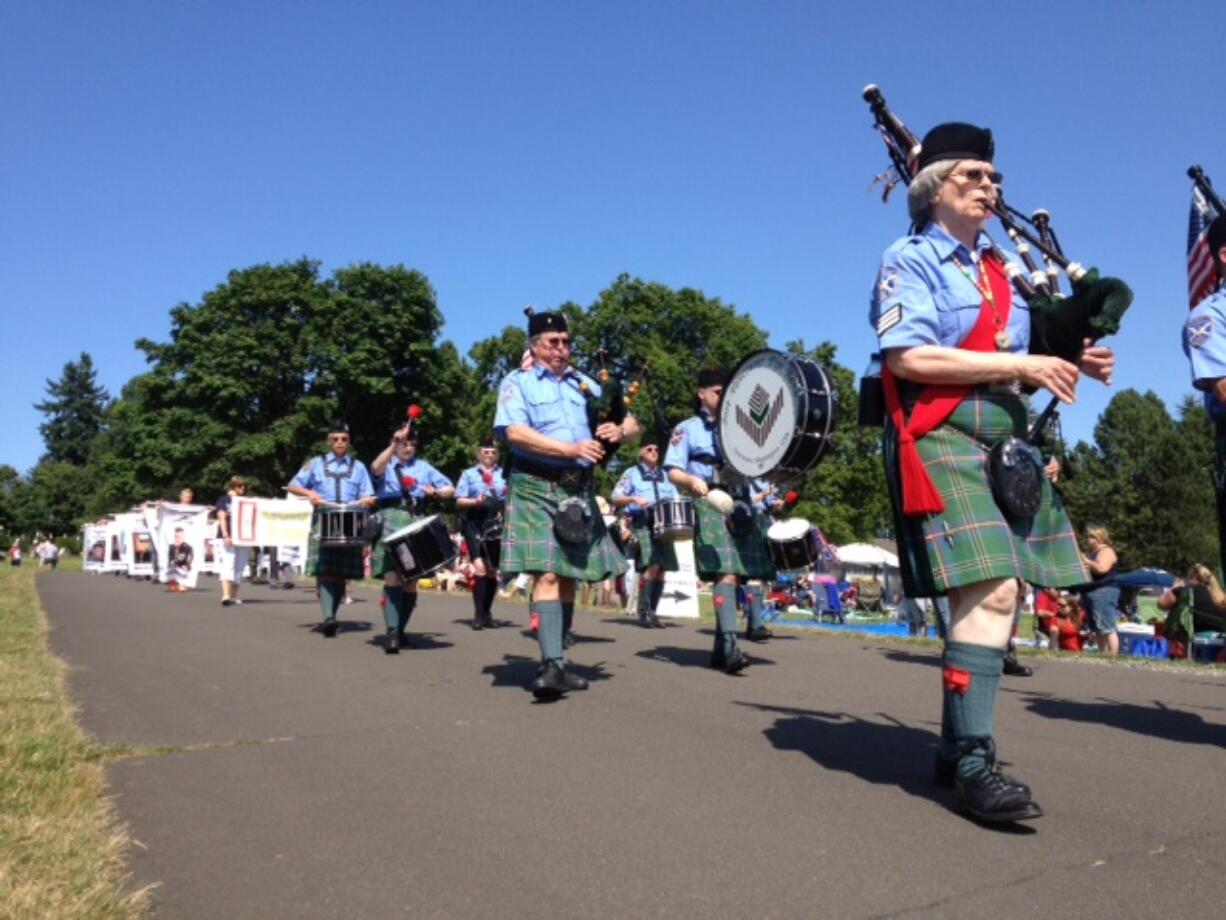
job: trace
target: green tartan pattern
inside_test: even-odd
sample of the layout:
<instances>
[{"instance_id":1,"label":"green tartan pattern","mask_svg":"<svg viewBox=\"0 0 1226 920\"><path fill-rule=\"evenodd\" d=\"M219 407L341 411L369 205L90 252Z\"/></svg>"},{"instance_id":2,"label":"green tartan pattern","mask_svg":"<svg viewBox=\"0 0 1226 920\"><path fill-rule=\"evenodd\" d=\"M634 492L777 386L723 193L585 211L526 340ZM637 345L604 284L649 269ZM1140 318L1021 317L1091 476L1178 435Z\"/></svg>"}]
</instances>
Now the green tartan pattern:
<instances>
[{"instance_id":1,"label":"green tartan pattern","mask_svg":"<svg viewBox=\"0 0 1226 920\"><path fill-rule=\"evenodd\" d=\"M382 522L382 528L379 538L375 543L372 549L371 562L371 577L381 577L390 572L396 572L390 553L383 542L384 538L398 530L411 524L418 518L406 509L388 506L378 512Z\"/></svg>"},{"instance_id":2,"label":"green tartan pattern","mask_svg":"<svg viewBox=\"0 0 1226 920\"><path fill-rule=\"evenodd\" d=\"M319 524L318 519L319 511L316 509L313 516L305 571L307 575L314 576L360 580L364 578L365 570L362 546L341 547L321 546L317 538Z\"/></svg>"},{"instance_id":3,"label":"green tartan pattern","mask_svg":"<svg viewBox=\"0 0 1226 920\"><path fill-rule=\"evenodd\" d=\"M586 496L592 520L590 538L586 544L562 544L554 536L553 515L561 500L571 496L584 497L583 491L569 488L520 472L512 472L501 546L501 571L508 573L549 573L582 581L598 581L627 572L626 561L613 542L590 490Z\"/></svg>"},{"instance_id":4,"label":"green tartan pattern","mask_svg":"<svg viewBox=\"0 0 1226 920\"><path fill-rule=\"evenodd\" d=\"M905 591L911 597L935 597L955 588L993 579L1019 577L1036 586L1068 587L1088 582L1073 529L1060 497L1044 477L1042 505L1032 520L1009 523L993 498L988 475L988 451L993 444L1010 435L1024 436L1027 424L1026 403L1018 396L993 394L980 386L964 399L945 424L917 441L920 455L947 508L942 514L907 518L900 513L897 437L892 426L887 425L884 454L899 541L899 553Z\"/></svg>"},{"instance_id":5,"label":"green tartan pattern","mask_svg":"<svg viewBox=\"0 0 1226 920\"><path fill-rule=\"evenodd\" d=\"M679 564L676 554L675 548L672 542L656 540L652 536L650 522L643 526L636 526L633 531L637 539L640 553L638 567L638 571L643 572L653 565L660 565L664 571L679 571Z\"/></svg>"},{"instance_id":6,"label":"green tartan pattern","mask_svg":"<svg viewBox=\"0 0 1226 920\"><path fill-rule=\"evenodd\" d=\"M697 525L694 544L696 567L700 577L705 580L715 580L719 575L733 574L751 579L774 580L775 570L767 551L763 518L756 514L754 530L743 538L733 538L726 525L726 518L705 499L695 499Z\"/></svg>"}]
</instances>

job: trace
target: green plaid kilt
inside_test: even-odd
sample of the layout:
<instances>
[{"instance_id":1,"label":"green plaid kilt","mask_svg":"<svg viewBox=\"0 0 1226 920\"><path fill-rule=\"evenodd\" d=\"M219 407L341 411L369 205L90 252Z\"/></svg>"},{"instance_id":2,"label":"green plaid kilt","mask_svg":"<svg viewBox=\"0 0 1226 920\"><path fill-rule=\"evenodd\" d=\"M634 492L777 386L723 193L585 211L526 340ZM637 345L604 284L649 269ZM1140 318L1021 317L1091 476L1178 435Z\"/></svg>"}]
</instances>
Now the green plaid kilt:
<instances>
[{"instance_id":1,"label":"green plaid kilt","mask_svg":"<svg viewBox=\"0 0 1226 920\"><path fill-rule=\"evenodd\" d=\"M553 515L561 500L571 496L584 497L584 492L520 472L512 472L501 546L501 571L508 573L549 573L582 581L598 581L627 572L626 561L613 542L589 487L586 494L592 521L590 538L586 544L563 544L554 536Z\"/></svg>"},{"instance_id":2,"label":"green plaid kilt","mask_svg":"<svg viewBox=\"0 0 1226 920\"><path fill-rule=\"evenodd\" d=\"M316 510L313 515L305 572L308 575L331 578L355 579L360 580L364 578L365 570L362 546L320 546L317 536L319 527L318 514Z\"/></svg>"},{"instance_id":3,"label":"green plaid kilt","mask_svg":"<svg viewBox=\"0 0 1226 920\"><path fill-rule=\"evenodd\" d=\"M720 575L733 574L751 579L774 580L775 570L767 552L764 519L756 514L754 530L744 537L734 538L727 528L725 516L721 514L704 499L695 499L697 527L694 542L696 565L700 578L713 581Z\"/></svg>"},{"instance_id":4,"label":"green plaid kilt","mask_svg":"<svg viewBox=\"0 0 1226 920\"><path fill-rule=\"evenodd\" d=\"M418 518L406 509L390 506L380 510L378 513L382 521L382 527L379 538L375 543L372 549L371 562L371 577L381 577L390 572L396 573L390 554L382 540L398 530L414 522Z\"/></svg>"},{"instance_id":5,"label":"green plaid kilt","mask_svg":"<svg viewBox=\"0 0 1226 920\"><path fill-rule=\"evenodd\" d=\"M913 597L933 597L946 594L949 589L1001 578L1019 577L1032 584L1045 587L1067 587L1088 582L1073 529L1059 494L1044 477L1042 505L1032 520L1009 523L992 496L988 473L988 452L993 444L1011 435L1024 436L1028 422L1026 402L1018 395L992 393L985 387L975 387L943 425L917 441L918 451L947 508L942 514L904 518L901 509L896 432L888 423L884 440L884 457L899 543L900 564L906 595Z\"/></svg>"},{"instance_id":6,"label":"green plaid kilt","mask_svg":"<svg viewBox=\"0 0 1226 920\"><path fill-rule=\"evenodd\" d=\"M652 535L652 530L649 519L642 525L634 526L634 532L637 539L640 553L637 569L640 573L645 571L653 565L660 565L664 571L674 572L679 570L679 566L674 545L671 541L658 541ZM650 518L650 514L644 514L643 518Z\"/></svg>"}]
</instances>

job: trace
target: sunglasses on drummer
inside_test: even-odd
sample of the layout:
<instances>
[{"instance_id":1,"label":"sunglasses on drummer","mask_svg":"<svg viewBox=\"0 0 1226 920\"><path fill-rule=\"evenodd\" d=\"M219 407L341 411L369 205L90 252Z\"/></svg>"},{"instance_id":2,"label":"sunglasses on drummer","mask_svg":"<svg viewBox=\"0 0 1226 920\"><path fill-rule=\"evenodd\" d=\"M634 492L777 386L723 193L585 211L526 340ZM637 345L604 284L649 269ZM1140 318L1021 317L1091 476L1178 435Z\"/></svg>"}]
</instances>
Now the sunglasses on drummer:
<instances>
[{"instance_id":1,"label":"sunglasses on drummer","mask_svg":"<svg viewBox=\"0 0 1226 920\"><path fill-rule=\"evenodd\" d=\"M348 442L350 439L348 435L332 435L329 437L329 441L336 442Z\"/></svg>"},{"instance_id":2,"label":"sunglasses on drummer","mask_svg":"<svg viewBox=\"0 0 1226 920\"><path fill-rule=\"evenodd\" d=\"M551 336L547 337L543 337L539 340L542 345L551 349L556 349L569 348L571 344L571 339L566 336Z\"/></svg>"},{"instance_id":3,"label":"sunglasses on drummer","mask_svg":"<svg viewBox=\"0 0 1226 920\"><path fill-rule=\"evenodd\" d=\"M973 167L950 174L950 178L961 179L965 179L974 184L982 183L986 177L992 185L998 185L1002 183L1004 178L1003 174L999 172Z\"/></svg>"}]
</instances>

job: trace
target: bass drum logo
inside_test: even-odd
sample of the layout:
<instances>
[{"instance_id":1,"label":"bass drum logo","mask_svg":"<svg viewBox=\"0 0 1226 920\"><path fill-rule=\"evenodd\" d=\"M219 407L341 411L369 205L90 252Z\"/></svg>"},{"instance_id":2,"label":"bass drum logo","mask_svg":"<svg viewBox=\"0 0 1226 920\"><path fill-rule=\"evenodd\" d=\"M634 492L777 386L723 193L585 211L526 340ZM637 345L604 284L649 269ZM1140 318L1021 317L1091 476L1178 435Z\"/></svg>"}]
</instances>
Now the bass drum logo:
<instances>
[{"instance_id":1,"label":"bass drum logo","mask_svg":"<svg viewBox=\"0 0 1226 920\"><path fill-rule=\"evenodd\" d=\"M736 420L739 427L758 447L762 447L782 413L783 405L783 392L780 388L772 402L768 393L761 385L756 385L754 390L746 407L736 406Z\"/></svg>"},{"instance_id":2,"label":"bass drum logo","mask_svg":"<svg viewBox=\"0 0 1226 920\"><path fill-rule=\"evenodd\" d=\"M753 478L768 475L780 465L793 439L798 399L791 381L786 356L767 350L749 357L736 369L722 396L718 416L717 432L723 457L732 470L744 477Z\"/></svg>"}]
</instances>

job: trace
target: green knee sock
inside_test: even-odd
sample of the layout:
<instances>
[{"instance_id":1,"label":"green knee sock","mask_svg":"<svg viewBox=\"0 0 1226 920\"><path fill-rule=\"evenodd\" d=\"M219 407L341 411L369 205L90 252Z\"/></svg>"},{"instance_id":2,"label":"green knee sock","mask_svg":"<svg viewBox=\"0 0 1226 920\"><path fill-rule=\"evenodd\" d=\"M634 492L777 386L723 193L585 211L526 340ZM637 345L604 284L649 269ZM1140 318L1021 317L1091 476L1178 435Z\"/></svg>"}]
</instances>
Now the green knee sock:
<instances>
[{"instance_id":1,"label":"green knee sock","mask_svg":"<svg viewBox=\"0 0 1226 920\"><path fill-rule=\"evenodd\" d=\"M418 594L416 590L411 591L405 590L403 594L404 601L399 626L401 632L407 629L409 622L417 604Z\"/></svg>"},{"instance_id":2,"label":"green knee sock","mask_svg":"<svg viewBox=\"0 0 1226 920\"><path fill-rule=\"evenodd\" d=\"M386 628L390 630L399 630L405 618L403 613L404 599L404 592L399 585L385 585L383 589L384 599L384 615Z\"/></svg>"},{"instance_id":3,"label":"green knee sock","mask_svg":"<svg viewBox=\"0 0 1226 920\"><path fill-rule=\"evenodd\" d=\"M325 622L334 620L344 595L345 587L344 581L318 580L317 587L322 615Z\"/></svg>"},{"instance_id":4,"label":"green knee sock","mask_svg":"<svg viewBox=\"0 0 1226 920\"><path fill-rule=\"evenodd\" d=\"M716 584L713 588L712 593L715 610L717 642L726 654L736 649L737 586L728 584Z\"/></svg>"},{"instance_id":5,"label":"green knee sock","mask_svg":"<svg viewBox=\"0 0 1226 920\"><path fill-rule=\"evenodd\" d=\"M657 611L664 589L664 581L662 579L650 582L650 608L653 613Z\"/></svg>"},{"instance_id":6,"label":"green knee sock","mask_svg":"<svg viewBox=\"0 0 1226 920\"><path fill-rule=\"evenodd\" d=\"M656 582L652 581L642 581L638 596L637 609L638 614L641 618L654 609L652 604L653 588Z\"/></svg>"},{"instance_id":7,"label":"green knee sock","mask_svg":"<svg viewBox=\"0 0 1226 920\"><path fill-rule=\"evenodd\" d=\"M563 635L569 634L573 628L575 605L573 601L571 602L561 602L562 615L563 619Z\"/></svg>"},{"instance_id":8,"label":"green knee sock","mask_svg":"<svg viewBox=\"0 0 1226 920\"><path fill-rule=\"evenodd\" d=\"M551 661L561 665L563 658L563 626L564 620L563 603L556 601L532 601L530 605L530 613L536 613L539 618L538 639L542 660Z\"/></svg>"},{"instance_id":9,"label":"green knee sock","mask_svg":"<svg viewBox=\"0 0 1226 920\"><path fill-rule=\"evenodd\" d=\"M763 619L764 595L762 586L754 585L746 588L748 607L747 615L748 625L751 630L761 626Z\"/></svg>"},{"instance_id":10,"label":"green knee sock","mask_svg":"<svg viewBox=\"0 0 1226 920\"><path fill-rule=\"evenodd\" d=\"M953 741L960 756L956 773L959 779L968 779L982 772L990 766L988 762L989 741L992 737L994 705L1002 673L1003 649L950 641L946 644L942 668L944 701L948 710L948 719Z\"/></svg>"}]
</instances>

